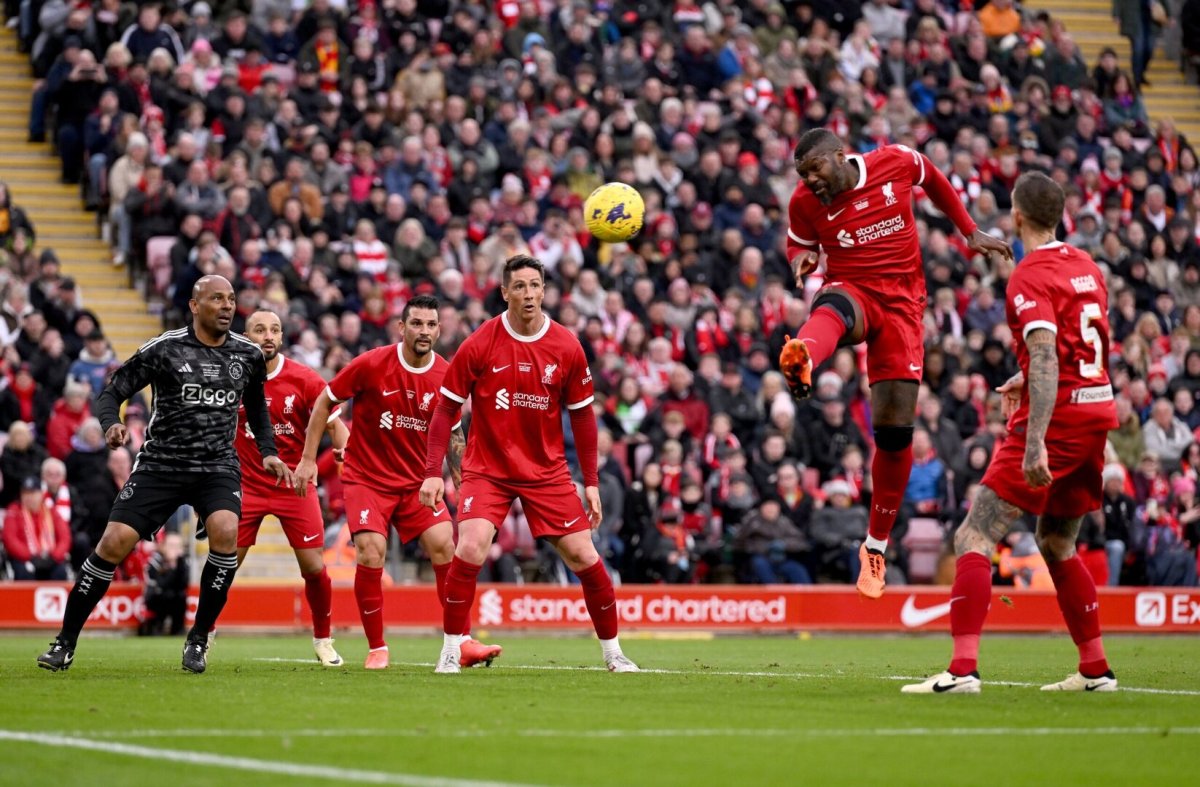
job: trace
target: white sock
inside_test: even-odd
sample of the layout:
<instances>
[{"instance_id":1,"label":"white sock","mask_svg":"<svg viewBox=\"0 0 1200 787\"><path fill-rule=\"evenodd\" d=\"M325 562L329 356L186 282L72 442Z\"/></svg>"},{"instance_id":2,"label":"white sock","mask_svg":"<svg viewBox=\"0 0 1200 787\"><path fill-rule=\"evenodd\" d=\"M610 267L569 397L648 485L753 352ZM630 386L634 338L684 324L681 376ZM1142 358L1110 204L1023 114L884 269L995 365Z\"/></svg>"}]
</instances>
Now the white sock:
<instances>
[{"instance_id":1,"label":"white sock","mask_svg":"<svg viewBox=\"0 0 1200 787\"><path fill-rule=\"evenodd\" d=\"M869 550L875 550L881 553L885 553L889 543L887 539L879 540L868 534L867 538L865 540L865 544Z\"/></svg>"},{"instance_id":2,"label":"white sock","mask_svg":"<svg viewBox=\"0 0 1200 787\"><path fill-rule=\"evenodd\" d=\"M463 640L465 639L463 635L459 634L444 634L443 649L455 648L459 648Z\"/></svg>"},{"instance_id":3,"label":"white sock","mask_svg":"<svg viewBox=\"0 0 1200 787\"><path fill-rule=\"evenodd\" d=\"M600 640L603 654L606 658L612 656L621 655L622 651L617 636L609 640Z\"/></svg>"}]
</instances>

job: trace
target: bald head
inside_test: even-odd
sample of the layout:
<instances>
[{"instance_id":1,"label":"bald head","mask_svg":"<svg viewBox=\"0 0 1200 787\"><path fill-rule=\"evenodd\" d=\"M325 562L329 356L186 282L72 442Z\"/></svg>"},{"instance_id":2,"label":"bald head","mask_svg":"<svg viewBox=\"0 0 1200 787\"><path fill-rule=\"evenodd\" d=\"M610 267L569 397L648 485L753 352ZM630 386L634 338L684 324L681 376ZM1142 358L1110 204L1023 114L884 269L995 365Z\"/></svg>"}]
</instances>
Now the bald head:
<instances>
[{"instance_id":1,"label":"bald head","mask_svg":"<svg viewBox=\"0 0 1200 787\"><path fill-rule=\"evenodd\" d=\"M225 277L217 275L206 275L198 280L193 288L192 298L189 304L197 337L203 342L215 346L222 344L231 327L237 303L233 287Z\"/></svg>"},{"instance_id":2,"label":"bald head","mask_svg":"<svg viewBox=\"0 0 1200 787\"><path fill-rule=\"evenodd\" d=\"M200 278L193 287L192 299L196 300L200 300L214 292L233 292L233 288L229 281L224 277L219 275L207 275Z\"/></svg>"},{"instance_id":3,"label":"bald head","mask_svg":"<svg viewBox=\"0 0 1200 787\"><path fill-rule=\"evenodd\" d=\"M247 318L244 332L247 337L261 348L269 369L273 371L273 365L281 347L283 339L282 325L280 318L275 312L268 310L258 310Z\"/></svg>"}]
</instances>

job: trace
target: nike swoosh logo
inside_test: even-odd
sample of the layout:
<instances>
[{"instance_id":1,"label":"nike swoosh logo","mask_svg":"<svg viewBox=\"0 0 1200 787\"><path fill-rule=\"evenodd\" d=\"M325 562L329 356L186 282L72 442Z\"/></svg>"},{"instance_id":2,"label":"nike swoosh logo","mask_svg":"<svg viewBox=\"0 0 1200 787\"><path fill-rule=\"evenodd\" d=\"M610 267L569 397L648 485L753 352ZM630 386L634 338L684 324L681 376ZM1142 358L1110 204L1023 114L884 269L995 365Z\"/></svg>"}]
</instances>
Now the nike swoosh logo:
<instances>
[{"instance_id":1,"label":"nike swoosh logo","mask_svg":"<svg viewBox=\"0 0 1200 787\"><path fill-rule=\"evenodd\" d=\"M369 611L365 611L361 614L367 615L372 614L379 612L381 608L376 608L374 609Z\"/></svg>"},{"instance_id":2,"label":"nike swoosh logo","mask_svg":"<svg viewBox=\"0 0 1200 787\"><path fill-rule=\"evenodd\" d=\"M442 509L437 511L432 512L432 516L437 517L441 515L445 512L445 508Z\"/></svg>"},{"instance_id":3,"label":"nike swoosh logo","mask_svg":"<svg viewBox=\"0 0 1200 787\"><path fill-rule=\"evenodd\" d=\"M316 534L313 535L307 536L302 539L305 543L307 543L315 539L319 536Z\"/></svg>"},{"instance_id":4,"label":"nike swoosh logo","mask_svg":"<svg viewBox=\"0 0 1200 787\"><path fill-rule=\"evenodd\" d=\"M827 214L827 220L831 221L835 220L838 216L846 210L846 207L834 213Z\"/></svg>"},{"instance_id":5,"label":"nike swoosh logo","mask_svg":"<svg viewBox=\"0 0 1200 787\"><path fill-rule=\"evenodd\" d=\"M603 611L607 610L615 606L615 601L603 607L602 608L602 612Z\"/></svg>"},{"instance_id":6,"label":"nike swoosh logo","mask_svg":"<svg viewBox=\"0 0 1200 787\"><path fill-rule=\"evenodd\" d=\"M73 654L67 654L64 659L64 666L71 664L73 661ZM1092 687L1089 687L1088 690L1092 690Z\"/></svg>"},{"instance_id":7,"label":"nike swoosh logo","mask_svg":"<svg viewBox=\"0 0 1200 787\"><path fill-rule=\"evenodd\" d=\"M497 373L506 369L512 365L510 364L498 367L492 366L492 373Z\"/></svg>"},{"instance_id":8,"label":"nike swoosh logo","mask_svg":"<svg viewBox=\"0 0 1200 787\"><path fill-rule=\"evenodd\" d=\"M915 372L919 372L921 369L922 366L910 363L909 366L909 370Z\"/></svg>"},{"instance_id":9,"label":"nike swoosh logo","mask_svg":"<svg viewBox=\"0 0 1200 787\"><path fill-rule=\"evenodd\" d=\"M934 692L939 693L943 693L952 689L956 687L957 683L945 684L937 683L932 687Z\"/></svg>"},{"instance_id":10,"label":"nike swoosh logo","mask_svg":"<svg viewBox=\"0 0 1200 787\"><path fill-rule=\"evenodd\" d=\"M396 389L388 391L386 390L382 392L382 396L387 397L399 393L401 389Z\"/></svg>"},{"instance_id":11,"label":"nike swoosh logo","mask_svg":"<svg viewBox=\"0 0 1200 787\"><path fill-rule=\"evenodd\" d=\"M1091 692L1097 689L1099 684L1086 684L1085 687L1085 691Z\"/></svg>"},{"instance_id":12,"label":"nike swoosh logo","mask_svg":"<svg viewBox=\"0 0 1200 787\"><path fill-rule=\"evenodd\" d=\"M576 522L581 518L577 517L564 523L563 527L568 528L572 526Z\"/></svg>"},{"instance_id":13,"label":"nike swoosh logo","mask_svg":"<svg viewBox=\"0 0 1200 787\"><path fill-rule=\"evenodd\" d=\"M923 609L916 607L915 596L910 595L906 600L901 610L900 617L902 624L908 628L917 628L927 624L950 613L951 601Z\"/></svg>"}]
</instances>

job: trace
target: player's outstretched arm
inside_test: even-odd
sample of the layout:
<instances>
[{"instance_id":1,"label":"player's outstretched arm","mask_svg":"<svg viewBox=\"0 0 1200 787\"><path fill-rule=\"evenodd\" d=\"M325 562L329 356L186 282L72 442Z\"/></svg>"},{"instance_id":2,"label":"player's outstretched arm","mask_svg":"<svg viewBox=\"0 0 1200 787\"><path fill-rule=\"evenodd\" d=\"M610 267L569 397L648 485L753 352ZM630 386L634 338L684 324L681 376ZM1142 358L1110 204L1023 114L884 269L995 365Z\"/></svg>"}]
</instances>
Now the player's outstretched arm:
<instances>
[{"instance_id":1,"label":"player's outstretched arm","mask_svg":"<svg viewBox=\"0 0 1200 787\"><path fill-rule=\"evenodd\" d=\"M1030 358L1027 384L1030 410L1026 436L1026 449L1023 466L1026 481L1031 487L1036 488L1049 485L1052 481L1045 443L1045 436L1053 413L1058 391L1058 359L1055 332L1044 328L1039 328L1029 332L1025 339Z\"/></svg>"},{"instance_id":2,"label":"player's outstretched arm","mask_svg":"<svg viewBox=\"0 0 1200 787\"><path fill-rule=\"evenodd\" d=\"M1007 243L979 230L977 225L971 218L958 195L946 177L922 154L918 154L923 164L924 180L921 184L936 207L950 219L959 231L967 240L968 247L981 254L998 253L1011 260L1013 256L1011 246Z\"/></svg>"},{"instance_id":3,"label":"player's outstretched arm","mask_svg":"<svg viewBox=\"0 0 1200 787\"><path fill-rule=\"evenodd\" d=\"M294 472L294 481L297 495L305 498L309 486L317 477L316 458L322 436L330 426L329 419L334 403L326 390L319 395L314 403L305 435L305 442L302 457ZM339 424L341 419L335 419Z\"/></svg>"}]
</instances>

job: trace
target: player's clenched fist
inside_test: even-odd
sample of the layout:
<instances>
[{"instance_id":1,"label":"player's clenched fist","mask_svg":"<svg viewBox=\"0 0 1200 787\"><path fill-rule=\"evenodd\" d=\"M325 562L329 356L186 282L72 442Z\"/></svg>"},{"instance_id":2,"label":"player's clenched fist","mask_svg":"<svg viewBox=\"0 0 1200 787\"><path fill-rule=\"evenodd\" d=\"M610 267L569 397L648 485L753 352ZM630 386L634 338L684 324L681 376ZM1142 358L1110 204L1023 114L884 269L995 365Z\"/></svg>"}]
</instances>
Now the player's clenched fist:
<instances>
[{"instance_id":1,"label":"player's clenched fist","mask_svg":"<svg viewBox=\"0 0 1200 787\"><path fill-rule=\"evenodd\" d=\"M445 489L443 478L432 477L424 480L419 491L419 500L421 505L428 507L432 510L437 511L443 501Z\"/></svg>"},{"instance_id":2,"label":"player's clenched fist","mask_svg":"<svg viewBox=\"0 0 1200 787\"><path fill-rule=\"evenodd\" d=\"M127 430L124 424L120 423L116 423L109 428L106 434L106 441L109 448L114 450L123 446L126 442L128 438Z\"/></svg>"}]
</instances>

